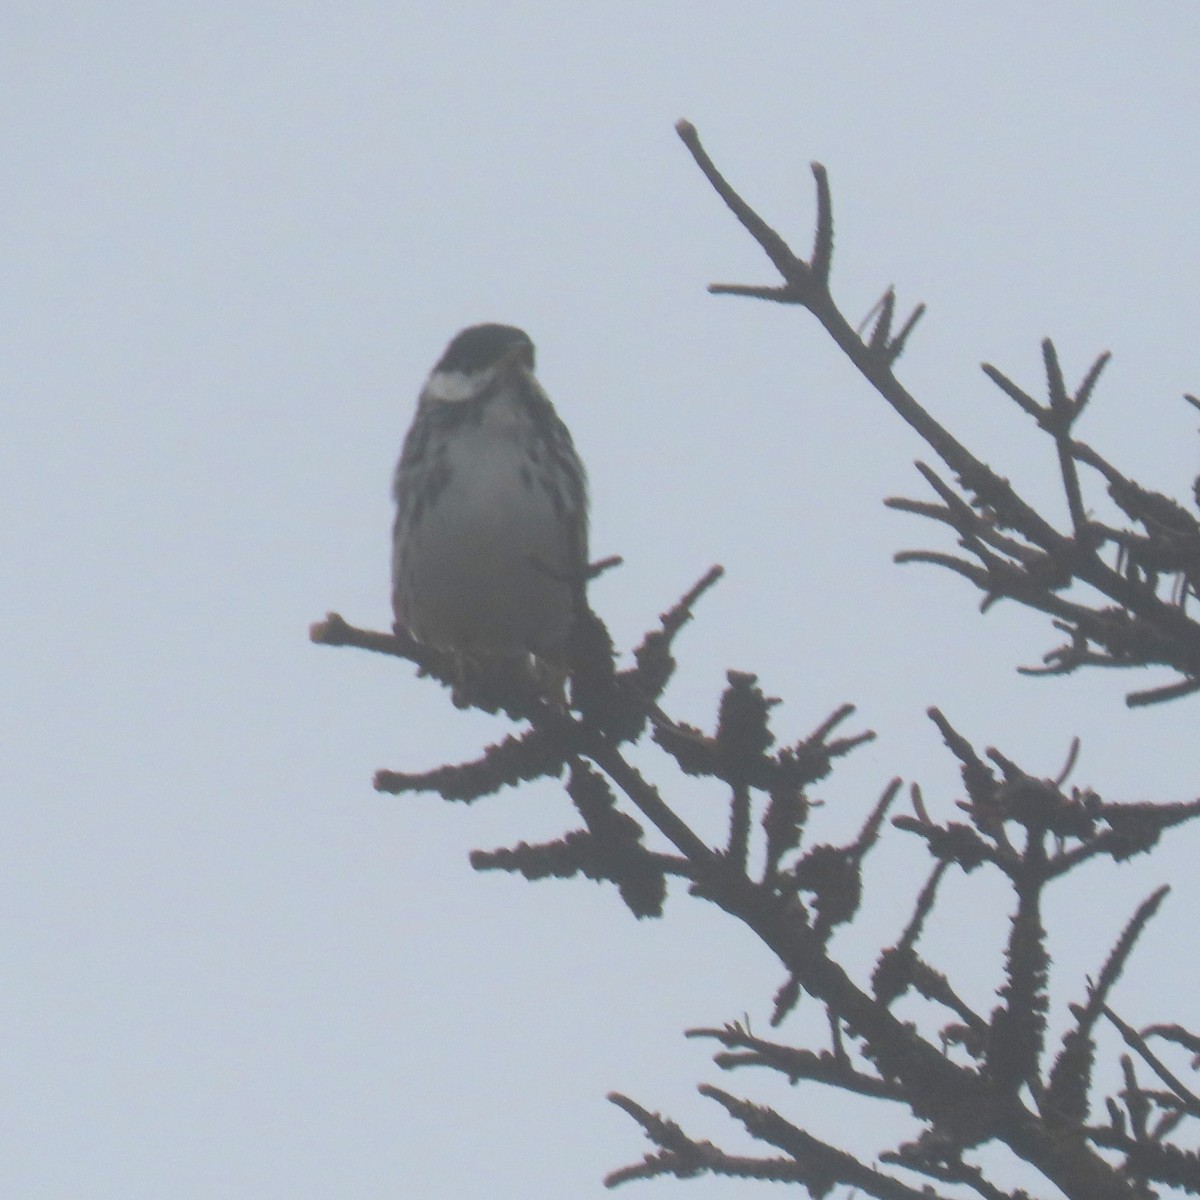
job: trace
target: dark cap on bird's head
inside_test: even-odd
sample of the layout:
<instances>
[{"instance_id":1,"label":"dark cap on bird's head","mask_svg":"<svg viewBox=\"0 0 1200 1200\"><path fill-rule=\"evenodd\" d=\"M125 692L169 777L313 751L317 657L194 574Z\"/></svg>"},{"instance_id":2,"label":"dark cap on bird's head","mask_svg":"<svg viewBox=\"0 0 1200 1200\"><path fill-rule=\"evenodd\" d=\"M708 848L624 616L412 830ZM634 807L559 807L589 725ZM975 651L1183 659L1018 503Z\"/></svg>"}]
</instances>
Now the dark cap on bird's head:
<instances>
[{"instance_id":1,"label":"dark cap on bird's head","mask_svg":"<svg viewBox=\"0 0 1200 1200\"><path fill-rule=\"evenodd\" d=\"M492 323L470 326L458 333L450 343L435 368L435 372L453 372L471 375L489 369L504 360L513 360L532 371L534 364L534 347L532 341L524 331L516 327Z\"/></svg>"}]
</instances>

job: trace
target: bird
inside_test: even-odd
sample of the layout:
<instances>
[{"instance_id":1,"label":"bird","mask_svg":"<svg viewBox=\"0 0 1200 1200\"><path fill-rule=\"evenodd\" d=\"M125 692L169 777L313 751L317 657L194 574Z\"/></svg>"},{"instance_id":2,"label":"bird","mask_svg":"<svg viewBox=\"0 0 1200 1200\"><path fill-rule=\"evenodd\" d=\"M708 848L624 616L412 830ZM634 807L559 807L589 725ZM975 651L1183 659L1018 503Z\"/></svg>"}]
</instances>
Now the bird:
<instances>
[{"instance_id":1,"label":"bird","mask_svg":"<svg viewBox=\"0 0 1200 1200\"><path fill-rule=\"evenodd\" d=\"M523 329L487 322L465 328L451 340L425 382L395 470L393 485L392 598L396 626L419 642L449 653L459 673L509 667L524 671L546 695L561 698L566 678L569 640L583 606L588 562L588 482L568 429L535 377L535 346Z\"/></svg>"}]
</instances>

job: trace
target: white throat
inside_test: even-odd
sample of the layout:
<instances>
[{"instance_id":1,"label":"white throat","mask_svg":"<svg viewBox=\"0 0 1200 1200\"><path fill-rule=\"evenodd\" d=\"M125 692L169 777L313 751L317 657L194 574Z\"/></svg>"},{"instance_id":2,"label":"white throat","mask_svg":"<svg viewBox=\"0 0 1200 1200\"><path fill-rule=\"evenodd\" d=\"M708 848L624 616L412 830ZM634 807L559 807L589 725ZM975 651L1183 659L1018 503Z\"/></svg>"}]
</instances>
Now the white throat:
<instances>
[{"instance_id":1,"label":"white throat","mask_svg":"<svg viewBox=\"0 0 1200 1200\"><path fill-rule=\"evenodd\" d=\"M422 391L421 400L449 403L459 403L470 400L479 395L490 383L494 374L494 367L475 372L465 372L453 370L439 370L431 374Z\"/></svg>"}]
</instances>

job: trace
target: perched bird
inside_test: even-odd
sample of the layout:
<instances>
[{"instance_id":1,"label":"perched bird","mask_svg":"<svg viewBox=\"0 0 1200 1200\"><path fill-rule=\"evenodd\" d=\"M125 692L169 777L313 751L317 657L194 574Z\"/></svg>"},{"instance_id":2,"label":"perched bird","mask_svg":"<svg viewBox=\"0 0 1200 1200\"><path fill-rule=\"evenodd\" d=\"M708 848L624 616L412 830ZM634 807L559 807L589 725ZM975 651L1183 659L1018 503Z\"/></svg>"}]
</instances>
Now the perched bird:
<instances>
[{"instance_id":1,"label":"perched bird","mask_svg":"<svg viewBox=\"0 0 1200 1200\"><path fill-rule=\"evenodd\" d=\"M534 345L523 330L499 324L481 324L464 329L451 341L425 383L395 472L392 593L396 622L419 641L453 653L463 667L511 662L531 669L545 690L561 692L566 673L566 646L582 602L588 558L588 507L586 474L567 429L534 376Z\"/></svg>"}]
</instances>

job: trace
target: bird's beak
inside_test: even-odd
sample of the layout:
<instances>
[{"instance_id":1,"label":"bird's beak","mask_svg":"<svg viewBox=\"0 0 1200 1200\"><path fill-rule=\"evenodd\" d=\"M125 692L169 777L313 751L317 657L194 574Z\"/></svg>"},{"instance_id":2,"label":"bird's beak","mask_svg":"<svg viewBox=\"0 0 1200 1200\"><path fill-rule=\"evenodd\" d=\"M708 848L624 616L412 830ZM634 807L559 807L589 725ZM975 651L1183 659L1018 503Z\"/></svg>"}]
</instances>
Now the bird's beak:
<instances>
[{"instance_id":1,"label":"bird's beak","mask_svg":"<svg viewBox=\"0 0 1200 1200\"><path fill-rule=\"evenodd\" d=\"M512 377L522 373L529 373L531 370L526 349L518 344L508 351L497 363L495 369L496 378Z\"/></svg>"}]
</instances>

